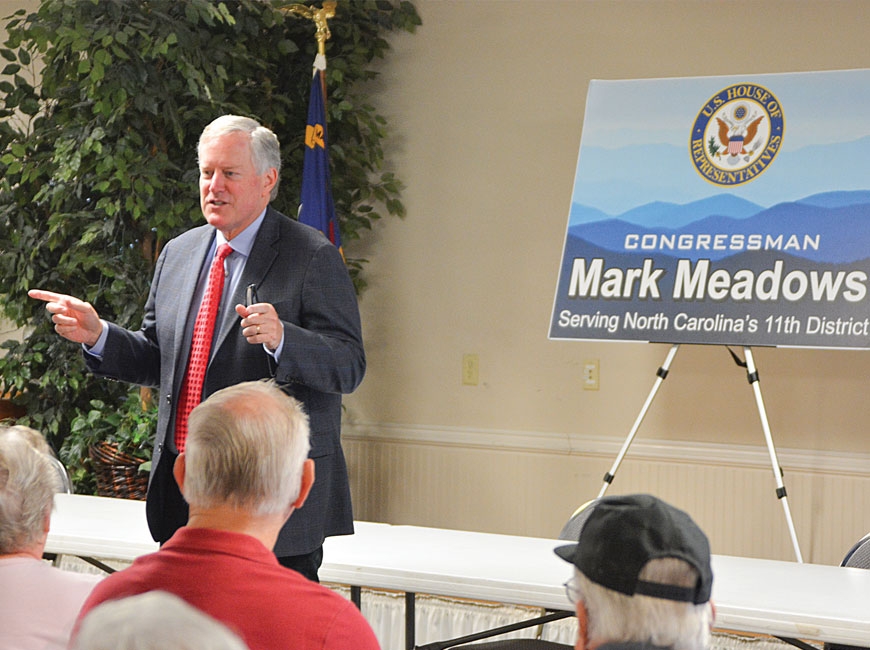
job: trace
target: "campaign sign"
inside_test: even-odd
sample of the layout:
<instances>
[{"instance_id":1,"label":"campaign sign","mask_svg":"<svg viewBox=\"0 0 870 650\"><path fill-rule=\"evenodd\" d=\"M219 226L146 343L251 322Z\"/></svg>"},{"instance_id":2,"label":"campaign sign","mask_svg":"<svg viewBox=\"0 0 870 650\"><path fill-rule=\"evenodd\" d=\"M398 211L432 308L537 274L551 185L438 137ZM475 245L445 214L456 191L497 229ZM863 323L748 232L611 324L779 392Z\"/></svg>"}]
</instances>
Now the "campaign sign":
<instances>
[{"instance_id":1,"label":"campaign sign","mask_svg":"<svg viewBox=\"0 0 870 650\"><path fill-rule=\"evenodd\" d=\"M549 335L550 339L568 339L833 348L868 348L870 336L870 69L831 72L590 82L584 126Z\"/></svg>"}]
</instances>

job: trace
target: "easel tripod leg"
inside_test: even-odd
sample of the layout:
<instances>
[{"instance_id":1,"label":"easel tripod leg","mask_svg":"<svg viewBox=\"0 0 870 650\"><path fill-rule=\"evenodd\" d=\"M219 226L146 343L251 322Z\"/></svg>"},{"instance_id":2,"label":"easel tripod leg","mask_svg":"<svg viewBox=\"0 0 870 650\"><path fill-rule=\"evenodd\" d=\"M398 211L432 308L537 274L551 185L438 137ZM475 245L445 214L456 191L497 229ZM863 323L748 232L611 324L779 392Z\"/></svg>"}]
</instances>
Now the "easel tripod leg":
<instances>
[{"instance_id":1,"label":"easel tripod leg","mask_svg":"<svg viewBox=\"0 0 870 650\"><path fill-rule=\"evenodd\" d=\"M777 487L776 493L783 507L797 562L803 563L802 557L795 530L782 477L782 469L778 462L770 428L760 389L758 373L755 366L751 350L748 346L744 350L748 379L753 389L763 429Z\"/></svg>"},{"instance_id":2,"label":"easel tripod leg","mask_svg":"<svg viewBox=\"0 0 870 650\"><path fill-rule=\"evenodd\" d=\"M661 384L667 376L669 369L679 347L679 344L674 344L670 349L664 362L657 372L657 378L644 404L618 454L611 468L604 476L604 482L598 495L599 498L603 497L607 489L615 476L617 470L628 450L646 414L649 409L656 394Z\"/></svg>"}]
</instances>

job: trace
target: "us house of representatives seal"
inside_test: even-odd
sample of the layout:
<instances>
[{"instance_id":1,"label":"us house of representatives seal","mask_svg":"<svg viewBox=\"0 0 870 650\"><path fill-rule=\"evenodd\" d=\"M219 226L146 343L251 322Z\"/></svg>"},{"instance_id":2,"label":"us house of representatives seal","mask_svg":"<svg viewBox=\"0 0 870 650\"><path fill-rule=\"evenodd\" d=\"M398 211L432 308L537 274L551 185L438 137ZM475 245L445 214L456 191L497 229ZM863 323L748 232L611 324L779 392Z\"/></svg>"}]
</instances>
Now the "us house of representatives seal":
<instances>
[{"instance_id":1,"label":"us house of representatives seal","mask_svg":"<svg viewBox=\"0 0 870 650\"><path fill-rule=\"evenodd\" d=\"M785 127L785 120L781 104L770 90L753 83L738 83L723 89L708 100L698 114L693 125L690 140L690 153L693 164L700 175L709 182L722 186L733 186L745 184L762 174L770 165L781 148Z\"/></svg>"}]
</instances>

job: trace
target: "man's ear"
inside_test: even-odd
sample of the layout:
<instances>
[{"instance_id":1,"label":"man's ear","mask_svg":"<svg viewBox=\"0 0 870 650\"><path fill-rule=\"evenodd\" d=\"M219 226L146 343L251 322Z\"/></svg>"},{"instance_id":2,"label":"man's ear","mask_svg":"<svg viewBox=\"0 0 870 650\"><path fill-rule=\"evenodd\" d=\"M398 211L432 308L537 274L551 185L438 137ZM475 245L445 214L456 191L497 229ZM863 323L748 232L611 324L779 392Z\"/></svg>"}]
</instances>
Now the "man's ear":
<instances>
[{"instance_id":1,"label":"man's ear","mask_svg":"<svg viewBox=\"0 0 870 650\"><path fill-rule=\"evenodd\" d=\"M314 461L309 458L304 461L300 490L299 495L293 505L294 508L301 508L308 496L315 480L315 468Z\"/></svg>"},{"instance_id":2,"label":"man's ear","mask_svg":"<svg viewBox=\"0 0 870 650\"><path fill-rule=\"evenodd\" d=\"M183 494L184 488L183 490L186 467L186 459L183 451L176 459L173 468L173 475L180 490Z\"/></svg>"},{"instance_id":3,"label":"man's ear","mask_svg":"<svg viewBox=\"0 0 870 650\"><path fill-rule=\"evenodd\" d=\"M272 190L277 183L279 176L278 171L274 167L270 167L267 171L264 176L264 182L263 186L264 190L264 196L269 196Z\"/></svg>"}]
</instances>

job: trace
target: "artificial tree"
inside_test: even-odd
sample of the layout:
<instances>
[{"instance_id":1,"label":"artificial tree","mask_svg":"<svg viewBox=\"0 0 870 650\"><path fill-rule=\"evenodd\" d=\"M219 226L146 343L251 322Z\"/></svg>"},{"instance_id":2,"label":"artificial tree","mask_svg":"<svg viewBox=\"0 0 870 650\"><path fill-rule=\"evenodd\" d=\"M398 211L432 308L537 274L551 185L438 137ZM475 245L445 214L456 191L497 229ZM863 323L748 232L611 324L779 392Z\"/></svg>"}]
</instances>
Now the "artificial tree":
<instances>
[{"instance_id":1,"label":"artificial tree","mask_svg":"<svg viewBox=\"0 0 870 650\"><path fill-rule=\"evenodd\" d=\"M27 331L23 341L6 340L0 366L4 394L27 411L20 421L43 431L58 448L81 486L88 482L81 456L82 438L118 422L147 423L152 408L126 385L95 378L86 373L79 349L56 336L41 304L26 297L29 288L45 288L77 296L93 304L103 317L137 329L157 256L166 240L201 222L197 189L196 140L204 125L222 113L251 115L274 130L282 144L283 167L276 209L295 216L299 200L305 123L312 66L316 50L312 23L281 10L285 0L236 0L228 3L203 0L43 0L35 12L20 11L6 20L8 38L0 50L5 66L0 75L0 305L4 317ZM386 122L365 96L366 82L376 77L376 64L390 49L384 35L394 30L412 31L421 22L412 3L375 0L339 2L327 48L328 117L334 198L349 268L359 289L364 261L353 257L353 241L385 214L403 216L400 180L383 169Z\"/></svg>"}]
</instances>

